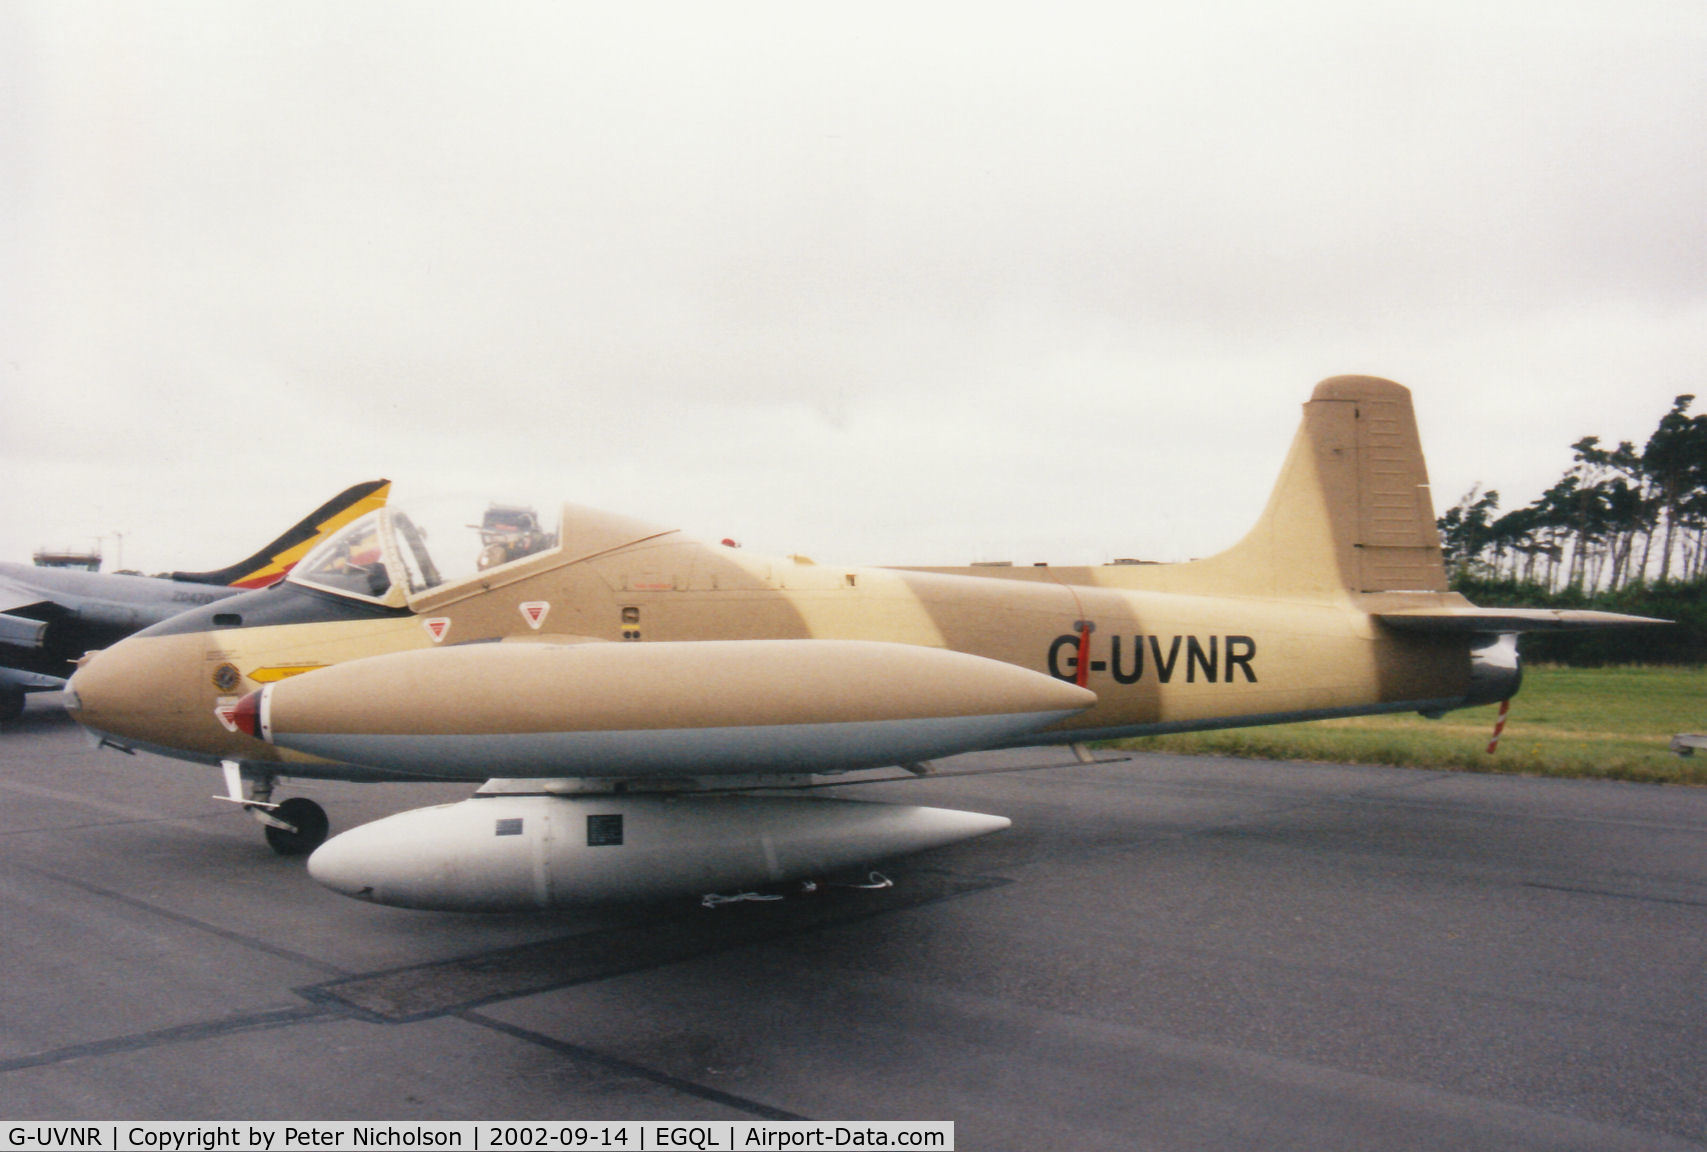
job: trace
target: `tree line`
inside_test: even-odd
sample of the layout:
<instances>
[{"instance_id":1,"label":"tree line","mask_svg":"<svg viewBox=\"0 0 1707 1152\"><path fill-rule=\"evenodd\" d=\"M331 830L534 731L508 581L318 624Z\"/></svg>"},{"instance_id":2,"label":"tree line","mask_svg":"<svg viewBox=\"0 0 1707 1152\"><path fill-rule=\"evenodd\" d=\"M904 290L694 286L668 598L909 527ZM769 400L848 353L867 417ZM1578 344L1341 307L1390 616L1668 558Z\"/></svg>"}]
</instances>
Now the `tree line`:
<instances>
[{"instance_id":1,"label":"tree line","mask_svg":"<svg viewBox=\"0 0 1707 1152\"><path fill-rule=\"evenodd\" d=\"M1454 578L1531 585L1549 592L1614 592L1638 584L1694 583L1707 578L1707 415L1689 415L1695 395L1679 395L1641 449L1627 440L1608 450L1597 436L1586 436L1572 445L1573 464L1563 476L1529 505L1501 513L1499 492L1474 488L1438 520L1447 566Z\"/></svg>"},{"instance_id":2,"label":"tree line","mask_svg":"<svg viewBox=\"0 0 1707 1152\"><path fill-rule=\"evenodd\" d=\"M1500 513L1498 492L1474 488L1437 520L1452 586L1478 604L1558 608L1587 607L1673 620L1673 627L1531 634L1523 642L1527 659L1587 666L1614 663L1707 664L1707 415L1690 415L1694 395L1679 395L1640 450L1629 440L1607 450L1598 436L1586 436L1572 445L1572 465L1560 480L1527 506Z\"/></svg>"}]
</instances>

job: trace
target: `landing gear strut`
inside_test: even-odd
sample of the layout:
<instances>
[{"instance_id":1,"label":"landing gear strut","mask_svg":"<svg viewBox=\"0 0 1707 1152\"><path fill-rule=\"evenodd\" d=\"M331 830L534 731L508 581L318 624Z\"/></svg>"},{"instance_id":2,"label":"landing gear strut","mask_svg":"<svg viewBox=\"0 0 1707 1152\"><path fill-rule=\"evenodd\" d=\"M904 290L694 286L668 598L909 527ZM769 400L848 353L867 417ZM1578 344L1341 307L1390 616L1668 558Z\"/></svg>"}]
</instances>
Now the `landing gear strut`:
<instances>
[{"instance_id":1,"label":"landing gear strut","mask_svg":"<svg viewBox=\"0 0 1707 1152\"><path fill-rule=\"evenodd\" d=\"M262 826L267 843L278 854L288 856L305 855L313 851L328 837L329 821L324 809L314 801L299 797L293 797L277 804L270 802L276 778L272 773L255 771L235 761L224 761L222 765L227 786L227 795L214 798L239 804Z\"/></svg>"}]
</instances>

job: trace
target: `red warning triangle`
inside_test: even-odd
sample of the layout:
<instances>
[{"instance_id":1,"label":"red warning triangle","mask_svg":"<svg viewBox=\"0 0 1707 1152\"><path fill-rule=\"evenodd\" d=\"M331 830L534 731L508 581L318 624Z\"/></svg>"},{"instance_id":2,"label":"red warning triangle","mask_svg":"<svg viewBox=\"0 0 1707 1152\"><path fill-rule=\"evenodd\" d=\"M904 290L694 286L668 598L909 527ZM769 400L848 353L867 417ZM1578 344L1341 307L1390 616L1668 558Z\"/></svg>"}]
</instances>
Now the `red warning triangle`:
<instances>
[{"instance_id":1,"label":"red warning triangle","mask_svg":"<svg viewBox=\"0 0 1707 1152\"><path fill-rule=\"evenodd\" d=\"M452 622L450 618L431 618L423 620L423 624L435 644L441 642L447 634Z\"/></svg>"},{"instance_id":2,"label":"red warning triangle","mask_svg":"<svg viewBox=\"0 0 1707 1152\"><path fill-rule=\"evenodd\" d=\"M519 609L524 618L532 629L536 630L540 629L551 607L548 601L523 602L519 605Z\"/></svg>"}]
</instances>

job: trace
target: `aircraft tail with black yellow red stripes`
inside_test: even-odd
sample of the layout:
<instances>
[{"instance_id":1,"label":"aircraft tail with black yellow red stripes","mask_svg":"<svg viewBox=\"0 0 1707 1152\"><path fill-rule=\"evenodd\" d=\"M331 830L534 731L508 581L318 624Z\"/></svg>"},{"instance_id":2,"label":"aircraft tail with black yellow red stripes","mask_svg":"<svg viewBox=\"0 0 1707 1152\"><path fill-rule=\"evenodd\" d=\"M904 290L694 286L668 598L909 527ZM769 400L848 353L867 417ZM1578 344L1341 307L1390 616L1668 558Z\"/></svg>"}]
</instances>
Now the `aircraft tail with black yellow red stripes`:
<instances>
[{"instance_id":1,"label":"aircraft tail with black yellow red stripes","mask_svg":"<svg viewBox=\"0 0 1707 1152\"><path fill-rule=\"evenodd\" d=\"M203 572L172 572L171 578L178 581L255 589L264 588L284 578L298 562L324 538L339 531L354 520L384 506L390 494L390 480L380 479L354 485L332 498L254 554L226 568Z\"/></svg>"}]
</instances>

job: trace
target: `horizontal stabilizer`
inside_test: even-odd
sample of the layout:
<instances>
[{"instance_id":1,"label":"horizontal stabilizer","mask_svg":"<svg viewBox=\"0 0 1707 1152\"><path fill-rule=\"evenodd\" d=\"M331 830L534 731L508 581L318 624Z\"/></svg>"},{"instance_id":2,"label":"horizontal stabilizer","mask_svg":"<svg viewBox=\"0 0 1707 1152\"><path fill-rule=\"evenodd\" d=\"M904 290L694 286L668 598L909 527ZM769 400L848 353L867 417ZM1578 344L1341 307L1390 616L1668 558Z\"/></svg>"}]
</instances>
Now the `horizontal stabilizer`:
<instances>
[{"instance_id":1,"label":"horizontal stabilizer","mask_svg":"<svg viewBox=\"0 0 1707 1152\"><path fill-rule=\"evenodd\" d=\"M1494 608L1461 607L1444 609L1418 609L1376 613L1375 617L1385 625L1403 631L1439 633L1505 633L1531 631L1560 631L1671 624L1669 620L1591 610Z\"/></svg>"}]
</instances>

